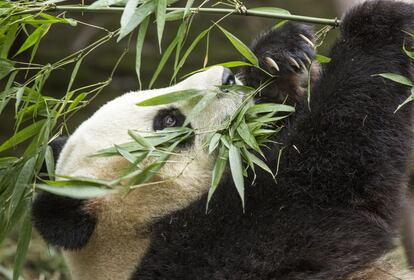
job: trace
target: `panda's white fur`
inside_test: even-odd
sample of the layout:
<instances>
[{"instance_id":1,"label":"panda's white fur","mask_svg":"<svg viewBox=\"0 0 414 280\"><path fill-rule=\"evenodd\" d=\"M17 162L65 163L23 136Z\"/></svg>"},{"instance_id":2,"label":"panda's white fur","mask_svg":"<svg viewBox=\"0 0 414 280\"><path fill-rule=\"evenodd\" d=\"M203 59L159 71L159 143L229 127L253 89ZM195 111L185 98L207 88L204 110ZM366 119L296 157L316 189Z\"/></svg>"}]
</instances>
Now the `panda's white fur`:
<instances>
[{"instance_id":1,"label":"panda's white fur","mask_svg":"<svg viewBox=\"0 0 414 280\"><path fill-rule=\"evenodd\" d=\"M214 159L207 152L204 146L207 132L218 125L235 112L242 102L242 95L222 93L207 108L191 121L191 126L199 132L191 146L181 151L179 156L172 156L153 180L163 182L134 189L127 194L121 192L90 200L85 206L87 211L97 217L97 224L93 234L86 246L78 251L68 251L64 253L74 279L127 279L132 273L149 244L148 223L189 205L207 191L210 183L212 166ZM152 131L153 119L159 110L173 106L187 116L194 105L191 100L168 105L152 106L136 106L138 102L174 91L189 89L214 89L222 84L223 67L214 67L204 72L198 73L175 85L166 88L127 93L111 101L102 107L73 133L64 147L57 162L56 173L61 175L86 177L102 179L113 179L120 175L121 171L129 165L123 157L89 157L98 151L119 144L132 141L127 130Z\"/></svg>"}]
</instances>

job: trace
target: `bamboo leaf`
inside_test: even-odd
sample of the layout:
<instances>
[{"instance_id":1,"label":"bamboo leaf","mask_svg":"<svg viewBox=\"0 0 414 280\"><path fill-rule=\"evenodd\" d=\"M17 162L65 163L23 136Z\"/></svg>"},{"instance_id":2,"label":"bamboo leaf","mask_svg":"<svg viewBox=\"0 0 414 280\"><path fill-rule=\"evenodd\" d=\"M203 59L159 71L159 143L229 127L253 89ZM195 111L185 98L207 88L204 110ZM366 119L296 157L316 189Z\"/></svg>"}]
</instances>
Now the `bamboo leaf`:
<instances>
[{"instance_id":1,"label":"bamboo leaf","mask_svg":"<svg viewBox=\"0 0 414 280\"><path fill-rule=\"evenodd\" d=\"M177 66L174 70L174 74L173 75L172 80L175 79L180 69L181 69L188 57L201 40L210 32L211 28L208 28L202 32L197 36L184 54Z\"/></svg>"},{"instance_id":2,"label":"bamboo leaf","mask_svg":"<svg viewBox=\"0 0 414 280\"><path fill-rule=\"evenodd\" d=\"M165 21L173 21L185 19L184 18L189 15L186 15L185 17L185 11L179 10L175 10L177 11L174 11L167 13L165 17Z\"/></svg>"},{"instance_id":3,"label":"bamboo leaf","mask_svg":"<svg viewBox=\"0 0 414 280\"><path fill-rule=\"evenodd\" d=\"M153 85L164 67L167 61L175 47L176 47L178 40L176 37L170 44L167 49L164 53L157 67L157 68L152 77L149 86L149 88L152 88Z\"/></svg>"},{"instance_id":4,"label":"bamboo leaf","mask_svg":"<svg viewBox=\"0 0 414 280\"><path fill-rule=\"evenodd\" d=\"M243 168L240 149L233 144L230 144L229 153L229 160L230 168L233 180L235 184L237 190L241 199L243 210L243 212L245 207L244 194L244 185Z\"/></svg>"},{"instance_id":5,"label":"bamboo leaf","mask_svg":"<svg viewBox=\"0 0 414 280\"><path fill-rule=\"evenodd\" d=\"M29 36L22 45L15 55L16 56L21 53L28 49L39 42L42 37L47 33L51 25L49 24L44 24L46 25L42 25L34 30Z\"/></svg>"},{"instance_id":6,"label":"bamboo leaf","mask_svg":"<svg viewBox=\"0 0 414 280\"><path fill-rule=\"evenodd\" d=\"M252 115L263 113L267 113L286 112L294 112L295 108L291 106L282 104L267 103L263 103L261 104L257 104L251 107L247 110L247 114Z\"/></svg>"},{"instance_id":7,"label":"bamboo leaf","mask_svg":"<svg viewBox=\"0 0 414 280\"><path fill-rule=\"evenodd\" d=\"M248 47L235 36L222 27L218 25L217 25L219 28L225 35L232 44L239 52L241 54L252 64L255 66L259 66L258 58L255 55Z\"/></svg>"},{"instance_id":8,"label":"bamboo leaf","mask_svg":"<svg viewBox=\"0 0 414 280\"><path fill-rule=\"evenodd\" d=\"M186 17L189 13L192 6L194 2L194 0L187 0L186 7L185 5L184 17Z\"/></svg>"},{"instance_id":9,"label":"bamboo leaf","mask_svg":"<svg viewBox=\"0 0 414 280\"><path fill-rule=\"evenodd\" d=\"M183 126L187 126L194 118L195 117L199 115L203 110L213 102L217 95L217 92L213 91L207 91L204 95L199 101L193 108L187 116L183 124Z\"/></svg>"},{"instance_id":10,"label":"bamboo leaf","mask_svg":"<svg viewBox=\"0 0 414 280\"><path fill-rule=\"evenodd\" d=\"M13 25L9 25L7 29L7 33L5 37L3 38L2 39L2 46L0 56L0 58L5 59L7 59L11 47L16 38L16 34L18 30L19 24L11 24Z\"/></svg>"},{"instance_id":11,"label":"bamboo leaf","mask_svg":"<svg viewBox=\"0 0 414 280\"><path fill-rule=\"evenodd\" d=\"M54 186L43 184L36 184L36 188L51 193L62 196L78 199L87 199L94 198L105 195L116 192L114 191L116 190L99 187L89 186L88 185L84 186L77 185L71 186Z\"/></svg>"},{"instance_id":12,"label":"bamboo leaf","mask_svg":"<svg viewBox=\"0 0 414 280\"><path fill-rule=\"evenodd\" d=\"M157 0L156 15L157 30L158 42L160 51L161 53L161 43L164 29L165 25L165 21L167 4L167 0Z\"/></svg>"},{"instance_id":13,"label":"bamboo leaf","mask_svg":"<svg viewBox=\"0 0 414 280\"><path fill-rule=\"evenodd\" d=\"M68 108L67 112L68 111L71 111L76 108L79 103L84 100L87 95L86 93L80 93L72 102Z\"/></svg>"},{"instance_id":14,"label":"bamboo leaf","mask_svg":"<svg viewBox=\"0 0 414 280\"><path fill-rule=\"evenodd\" d=\"M382 77L407 86L414 87L414 83L411 80L404 76L398 74L392 73L383 73L377 75Z\"/></svg>"},{"instance_id":15,"label":"bamboo leaf","mask_svg":"<svg viewBox=\"0 0 414 280\"><path fill-rule=\"evenodd\" d=\"M154 106L168 104L176 102L181 101L199 96L205 93L205 90L200 90L191 89L187 90L177 91L161 95L148 99L145 100L137 104L139 106Z\"/></svg>"},{"instance_id":16,"label":"bamboo leaf","mask_svg":"<svg viewBox=\"0 0 414 280\"><path fill-rule=\"evenodd\" d=\"M32 228L31 220L31 216L29 211L27 211L22 225L19 232L19 237L14 263L13 276L13 280L18 280L19 278L20 273L25 261L27 253L31 238Z\"/></svg>"},{"instance_id":17,"label":"bamboo leaf","mask_svg":"<svg viewBox=\"0 0 414 280\"><path fill-rule=\"evenodd\" d=\"M328 57L320 54L317 54L315 58L319 63L324 64L329 63L331 60L332 59Z\"/></svg>"},{"instance_id":18,"label":"bamboo leaf","mask_svg":"<svg viewBox=\"0 0 414 280\"><path fill-rule=\"evenodd\" d=\"M14 70L14 66L9 60L4 58L0 58L0 80L1 80L7 76L8 74Z\"/></svg>"},{"instance_id":19,"label":"bamboo leaf","mask_svg":"<svg viewBox=\"0 0 414 280\"><path fill-rule=\"evenodd\" d=\"M411 94L403 103L398 106L394 113L395 113L402 107L408 103L412 101L414 101L414 86L411 90Z\"/></svg>"},{"instance_id":20,"label":"bamboo leaf","mask_svg":"<svg viewBox=\"0 0 414 280\"><path fill-rule=\"evenodd\" d=\"M17 145L33 136L37 134L44 124L46 120L40 120L26 127L18 132L10 138L3 143L0 147L0 152L1 152Z\"/></svg>"},{"instance_id":21,"label":"bamboo leaf","mask_svg":"<svg viewBox=\"0 0 414 280\"><path fill-rule=\"evenodd\" d=\"M155 8L155 4L154 1L149 1L142 4L139 8L135 9L138 4L139 0L129 0L126 7L124 11L125 15L123 13L121 20L121 27L119 36L116 42L118 42L126 36L131 32L143 21L151 14L152 14Z\"/></svg>"},{"instance_id":22,"label":"bamboo leaf","mask_svg":"<svg viewBox=\"0 0 414 280\"><path fill-rule=\"evenodd\" d=\"M17 89L16 94L15 111L17 114L19 107L20 103L25 90L25 87L21 87Z\"/></svg>"},{"instance_id":23,"label":"bamboo leaf","mask_svg":"<svg viewBox=\"0 0 414 280\"><path fill-rule=\"evenodd\" d=\"M74 81L76 77L80 66L83 60L83 58L80 58L76 63L71 74L70 80L67 88L67 93L70 92Z\"/></svg>"},{"instance_id":24,"label":"bamboo leaf","mask_svg":"<svg viewBox=\"0 0 414 280\"><path fill-rule=\"evenodd\" d=\"M216 64L206 67L202 68L184 75L184 77L187 77L197 73L205 71L213 67L220 66L228 68L231 68L245 66L253 66L252 64L244 61L231 61L227 62Z\"/></svg>"},{"instance_id":25,"label":"bamboo leaf","mask_svg":"<svg viewBox=\"0 0 414 280\"><path fill-rule=\"evenodd\" d=\"M146 148L150 150L151 150L155 149L153 145L143 137L139 134L136 132L132 130L129 130L128 133L130 137L134 139L137 143Z\"/></svg>"},{"instance_id":26,"label":"bamboo leaf","mask_svg":"<svg viewBox=\"0 0 414 280\"><path fill-rule=\"evenodd\" d=\"M247 145L251 147L254 150L260 153L260 148L255 138L250 132L249 128L244 120L240 122L240 123L237 127L237 131L239 135Z\"/></svg>"},{"instance_id":27,"label":"bamboo leaf","mask_svg":"<svg viewBox=\"0 0 414 280\"><path fill-rule=\"evenodd\" d=\"M136 55L135 68L138 79L140 89L142 89L141 73L140 68L141 70L142 50L144 44L144 40L148 29L149 19L150 21L150 15L143 20L143 21L140 26L138 33L136 45Z\"/></svg>"},{"instance_id":28,"label":"bamboo leaf","mask_svg":"<svg viewBox=\"0 0 414 280\"><path fill-rule=\"evenodd\" d=\"M216 149L220 142L220 139L222 135L219 133L215 133L212 137L209 144L209 154L210 154Z\"/></svg>"},{"instance_id":29,"label":"bamboo leaf","mask_svg":"<svg viewBox=\"0 0 414 280\"><path fill-rule=\"evenodd\" d=\"M114 5L125 4L126 1L124 0L99 0L94 2L90 5L86 7L89 9L93 9L97 8L108 7Z\"/></svg>"},{"instance_id":30,"label":"bamboo leaf","mask_svg":"<svg viewBox=\"0 0 414 280\"><path fill-rule=\"evenodd\" d=\"M249 10L256 11L257 11L269 13L276 15L290 15L291 13L287 10L275 7L258 7L256 8L252 8Z\"/></svg>"},{"instance_id":31,"label":"bamboo leaf","mask_svg":"<svg viewBox=\"0 0 414 280\"><path fill-rule=\"evenodd\" d=\"M244 151L247 157L249 157L250 161L264 170L274 177L274 175L271 170L265 162L264 162L256 156L248 151L246 148Z\"/></svg>"},{"instance_id":32,"label":"bamboo leaf","mask_svg":"<svg viewBox=\"0 0 414 280\"><path fill-rule=\"evenodd\" d=\"M222 145L219 150L218 156L215 162L215 164L212 172L212 176L211 185L209 189L207 200L206 210L208 210L208 206L211 199L218 186L226 168L228 160L229 154L229 153L227 149L224 145Z\"/></svg>"},{"instance_id":33,"label":"bamboo leaf","mask_svg":"<svg viewBox=\"0 0 414 280\"><path fill-rule=\"evenodd\" d=\"M48 145L46 149L45 158L46 170L47 168L48 175L51 180L53 180L55 179L53 173L54 175L55 169L55 160L53 154L53 152L51 146Z\"/></svg>"}]
</instances>

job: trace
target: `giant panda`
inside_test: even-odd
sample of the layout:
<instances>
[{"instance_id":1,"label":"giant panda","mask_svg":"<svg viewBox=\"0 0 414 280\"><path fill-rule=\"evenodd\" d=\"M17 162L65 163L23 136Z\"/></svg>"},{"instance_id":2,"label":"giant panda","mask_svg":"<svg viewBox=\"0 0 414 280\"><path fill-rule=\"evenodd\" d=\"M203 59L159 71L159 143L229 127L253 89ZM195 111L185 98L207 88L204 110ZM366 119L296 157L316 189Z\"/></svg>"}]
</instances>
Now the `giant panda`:
<instances>
[{"instance_id":1,"label":"giant panda","mask_svg":"<svg viewBox=\"0 0 414 280\"><path fill-rule=\"evenodd\" d=\"M126 194L114 193L87 200L78 200L41 192L33 203L33 222L38 231L49 244L62 248L73 279L188 279L369 280L414 279L412 275L400 268L390 256L394 250L403 206L413 139L412 108L409 103L394 114L395 109L409 96L408 88L380 77L379 73L390 72L408 76L412 75L412 66L402 51L403 42L408 42L404 31L414 30L414 6L396 1L379 0L367 2L351 9L342 19L341 34L330 54L331 62L324 67L312 83L310 105L303 97L307 76L304 70L314 58L313 35L309 27L296 23L289 23L263 34L253 42L252 48L263 67L276 76L274 83L260 92L256 102L283 101L296 105L296 113L286 120L284 128L264 152L267 163L274 170L280 165L276 181L268 173L257 171L257 179L245 191L245 212L229 175L223 179L212 199L206 214L206 200L216 155L209 155L202 143L205 136L199 134L178 148L179 158L192 158L190 162L178 160L163 167L155 180L183 173L173 181L135 189ZM58 157L56 174L111 179L118 176L129 164L122 158L98 158L89 156L99 150L129 141L127 130L153 131L181 125L194 104L188 101L150 107L137 107L136 102L176 90L189 89L208 89L225 84L244 84L257 87L270 77L254 68L243 68L240 80L226 68L214 67L204 72L196 74L169 88L127 93L106 104L87 120L69 137ZM243 96L223 94L190 123L195 129L215 126L233 114L243 100ZM283 152L278 164L279 151L283 148Z\"/></svg>"}]
</instances>

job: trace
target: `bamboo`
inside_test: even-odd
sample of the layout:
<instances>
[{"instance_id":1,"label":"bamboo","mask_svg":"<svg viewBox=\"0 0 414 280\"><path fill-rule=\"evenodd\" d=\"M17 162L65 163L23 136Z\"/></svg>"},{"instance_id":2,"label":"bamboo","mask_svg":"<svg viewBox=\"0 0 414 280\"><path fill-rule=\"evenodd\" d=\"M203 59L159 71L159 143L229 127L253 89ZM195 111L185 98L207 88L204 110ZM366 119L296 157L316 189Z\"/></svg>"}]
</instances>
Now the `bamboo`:
<instances>
[{"instance_id":1,"label":"bamboo","mask_svg":"<svg viewBox=\"0 0 414 280\"><path fill-rule=\"evenodd\" d=\"M216 15L225 14L229 14L231 13L235 15L246 16L250 16L276 19L297 21L316 24L330 25L335 27L339 26L340 22L337 18L332 19L312 17L288 14L281 14L263 11L250 10L240 11L235 9L217 8L190 8L190 12L195 13L218 14ZM14 15L32 13L43 11L67 12L82 13L122 13L125 7L103 7L95 8L87 6L61 5L49 5L42 7L34 8L15 13ZM167 12L178 11L184 11L186 8L167 8Z\"/></svg>"}]
</instances>

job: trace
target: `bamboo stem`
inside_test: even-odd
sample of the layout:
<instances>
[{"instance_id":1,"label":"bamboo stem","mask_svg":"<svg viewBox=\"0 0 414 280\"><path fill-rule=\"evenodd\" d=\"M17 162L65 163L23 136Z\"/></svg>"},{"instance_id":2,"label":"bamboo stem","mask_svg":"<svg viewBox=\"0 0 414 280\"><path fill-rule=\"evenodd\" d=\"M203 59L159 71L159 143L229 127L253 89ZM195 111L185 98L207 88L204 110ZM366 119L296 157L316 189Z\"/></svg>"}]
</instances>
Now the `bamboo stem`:
<instances>
[{"instance_id":1,"label":"bamboo stem","mask_svg":"<svg viewBox=\"0 0 414 280\"><path fill-rule=\"evenodd\" d=\"M312 17L296 15L286 14L279 14L265 11L247 10L243 12L234 9L216 8L191 8L189 12L195 13L218 14L229 14L231 13L235 15L246 16L250 16L276 19L297 21L316 24L330 25L335 27L339 26L340 22L337 18L331 19ZM88 6L60 5L49 5L42 7L29 9L27 10L15 13L15 15L21 14L34 13L42 11L68 12L85 13L91 12L92 13L122 13L125 7L109 7L91 8ZM186 8L167 8L167 12L178 11L184 11Z\"/></svg>"}]
</instances>

